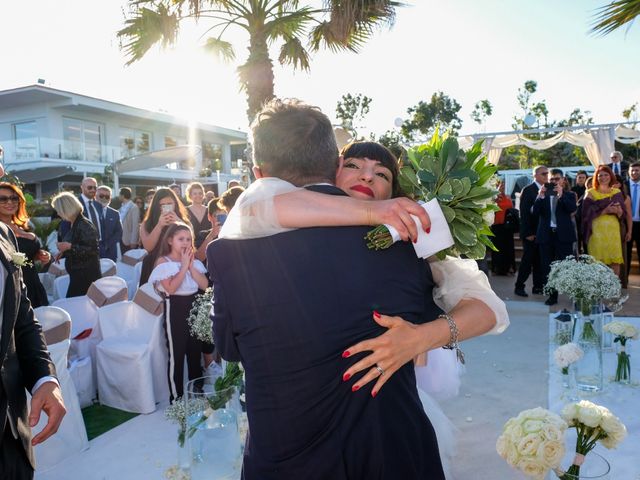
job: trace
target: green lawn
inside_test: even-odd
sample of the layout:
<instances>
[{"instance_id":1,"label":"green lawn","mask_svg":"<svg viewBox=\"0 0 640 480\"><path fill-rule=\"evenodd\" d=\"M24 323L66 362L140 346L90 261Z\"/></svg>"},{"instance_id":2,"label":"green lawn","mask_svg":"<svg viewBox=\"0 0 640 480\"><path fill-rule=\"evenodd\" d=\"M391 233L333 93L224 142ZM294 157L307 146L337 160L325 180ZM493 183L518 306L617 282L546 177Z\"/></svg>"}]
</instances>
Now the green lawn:
<instances>
[{"instance_id":1,"label":"green lawn","mask_svg":"<svg viewBox=\"0 0 640 480\"><path fill-rule=\"evenodd\" d=\"M124 411L98 404L93 405L82 409L82 413L87 433L88 439L91 440L96 437L137 416L138 414Z\"/></svg>"}]
</instances>

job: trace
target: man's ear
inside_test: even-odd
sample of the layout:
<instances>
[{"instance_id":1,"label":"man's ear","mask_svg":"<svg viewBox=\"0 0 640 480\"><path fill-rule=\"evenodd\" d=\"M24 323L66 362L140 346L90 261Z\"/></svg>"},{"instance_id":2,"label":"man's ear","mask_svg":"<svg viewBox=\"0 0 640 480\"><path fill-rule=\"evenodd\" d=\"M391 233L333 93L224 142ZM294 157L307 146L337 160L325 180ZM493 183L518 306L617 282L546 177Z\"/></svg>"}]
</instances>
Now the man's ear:
<instances>
[{"instance_id":1,"label":"man's ear","mask_svg":"<svg viewBox=\"0 0 640 480\"><path fill-rule=\"evenodd\" d=\"M259 179L264 178L265 175L263 173L260 167L256 165L255 164L252 168L252 170L256 179Z\"/></svg>"},{"instance_id":2,"label":"man's ear","mask_svg":"<svg viewBox=\"0 0 640 480\"><path fill-rule=\"evenodd\" d=\"M343 168L344 164L344 156L339 156L338 161L338 166L336 172L336 178L339 176Z\"/></svg>"}]
</instances>

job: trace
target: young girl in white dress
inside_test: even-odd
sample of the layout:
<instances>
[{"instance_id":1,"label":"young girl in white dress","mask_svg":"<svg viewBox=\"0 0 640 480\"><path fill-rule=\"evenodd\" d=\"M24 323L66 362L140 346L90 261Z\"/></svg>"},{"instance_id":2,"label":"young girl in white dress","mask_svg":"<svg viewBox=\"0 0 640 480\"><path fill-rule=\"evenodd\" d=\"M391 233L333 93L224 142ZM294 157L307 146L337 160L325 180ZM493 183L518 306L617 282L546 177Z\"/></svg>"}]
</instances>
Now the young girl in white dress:
<instances>
[{"instance_id":1,"label":"young girl in white dress","mask_svg":"<svg viewBox=\"0 0 640 480\"><path fill-rule=\"evenodd\" d=\"M165 329L168 351L168 372L171 402L183 395L184 385L184 360L186 355L188 368L188 379L191 380L202 376L201 359L201 342L190 335L187 319L192 305L198 290L205 290L209 284L205 275L206 269L200 261L194 258L193 232L187 224L179 222L170 225L161 240L161 247L155 267L148 279L165 298Z\"/></svg>"}]
</instances>

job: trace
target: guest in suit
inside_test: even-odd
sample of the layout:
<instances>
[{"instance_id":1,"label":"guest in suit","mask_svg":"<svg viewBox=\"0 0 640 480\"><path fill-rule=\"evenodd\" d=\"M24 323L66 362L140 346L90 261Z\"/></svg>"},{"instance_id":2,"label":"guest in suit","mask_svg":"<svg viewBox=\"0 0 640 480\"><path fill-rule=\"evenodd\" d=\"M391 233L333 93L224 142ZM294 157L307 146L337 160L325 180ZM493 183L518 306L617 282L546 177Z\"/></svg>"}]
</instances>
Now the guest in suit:
<instances>
[{"instance_id":1,"label":"guest in suit","mask_svg":"<svg viewBox=\"0 0 640 480\"><path fill-rule=\"evenodd\" d=\"M540 263L539 249L535 241L538 224L538 216L533 213L533 205L538 195L540 189L548 179L549 171L547 167L540 165L533 169L534 182L524 188L521 194L519 207L520 215L520 237L522 242L523 250L515 286L514 293L519 296L526 297L528 296L525 290L525 284L530 274L533 273L533 294L542 294L545 280Z\"/></svg>"},{"instance_id":2,"label":"guest in suit","mask_svg":"<svg viewBox=\"0 0 640 480\"><path fill-rule=\"evenodd\" d=\"M132 200L132 192L130 188L126 187L121 187L119 193L119 197L121 204L119 211L120 219L122 226L122 236L121 245L122 253L138 247L139 241L140 209Z\"/></svg>"},{"instance_id":3,"label":"guest in suit","mask_svg":"<svg viewBox=\"0 0 640 480\"><path fill-rule=\"evenodd\" d=\"M610 156L611 162L606 165L610 168L614 175L620 175L625 181L628 177L629 163L623 160L623 154L619 151L613 151Z\"/></svg>"},{"instance_id":4,"label":"guest in suit","mask_svg":"<svg viewBox=\"0 0 640 480\"><path fill-rule=\"evenodd\" d=\"M99 257L99 246L96 229L91 222L82 215L83 207L79 200L72 194L68 192L62 192L53 197L51 204L61 218L70 223L71 228L66 237L57 246L60 254L66 258L65 266L70 278L70 283L68 288L67 297L81 296L86 294L91 283L101 277Z\"/></svg>"},{"instance_id":5,"label":"guest in suit","mask_svg":"<svg viewBox=\"0 0 640 480\"><path fill-rule=\"evenodd\" d=\"M637 258L640 260L640 162L634 162L629 169L629 181L624 183L627 188L627 194L631 201L631 215L632 219L631 234L629 239L626 244L627 261L628 265L626 271L626 278L628 283L629 274L631 267L632 255L634 242L635 244Z\"/></svg>"},{"instance_id":6,"label":"guest in suit","mask_svg":"<svg viewBox=\"0 0 640 480\"><path fill-rule=\"evenodd\" d=\"M3 430L0 439L0 478L10 480L25 480L33 478L35 463L32 446L43 442L57 431L65 413L65 409L54 366L47 351L47 347L40 326L35 318L23 284L21 271L16 262L17 243L14 235L6 225L0 223L0 303L2 307L0 318L0 422ZM42 410L48 415L48 422L44 429L32 439L31 427L38 423ZM25 389L33 393L29 414ZM0 178L5 174L0 165Z\"/></svg>"},{"instance_id":7,"label":"guest in suit","mask_svg":"<svg viewBox=\"0 0 640 480\"><path fill-rule=\"evenodd\" d=\"M94 226L97 231L99 240L101 238L102 228L102 205L96 200L97 186L97 182L95 178L91 177L85 177L81 183L81 193L77 198L82 206L83 208L82 213ZM70 223L63 220L59 226L60 237L66 237L71 227Z\"/></svg>"},{"instance_id":8,"label":"guest in suit","mask_svg":"<svg viewBox=\"0 0 640 480\"><path fill-rule=\"evenodd\" d=\"M100 185L97 190L97 198L102 207L102 236L100 242L100 258L108 258L116 262L118 255L118 244L122 241L123 231L118 211L109 206L112 196L112 192L111 188L105 185Z\"/></svg>"},{"instance_id":9,"label":"guest in suit","mask_svg":"<svg viewBox=\"0 0 640 480\"><path fill-rule=\"evenodd\" d=\"M576 210L576 195L570 191L565 191L563 173L561 169L551 169L550 185L554 188L548 188L543 184L533 205L533 213L539 217L535 241L539 246L542 271L546 284L552 261L561 260L573 254L573 244L576 240L576 233L572 215ZM557 303L558 292L552 292L544 304L553 305Z\"/></svg>"}]
</instances>

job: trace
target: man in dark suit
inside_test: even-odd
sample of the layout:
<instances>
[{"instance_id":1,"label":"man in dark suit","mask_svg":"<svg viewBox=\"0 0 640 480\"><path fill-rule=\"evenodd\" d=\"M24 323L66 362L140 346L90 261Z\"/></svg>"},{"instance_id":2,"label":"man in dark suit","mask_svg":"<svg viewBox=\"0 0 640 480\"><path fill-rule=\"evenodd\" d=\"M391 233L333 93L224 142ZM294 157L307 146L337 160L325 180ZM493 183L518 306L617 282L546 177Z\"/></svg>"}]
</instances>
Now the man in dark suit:
<instances>
[{"instance_id":1,"label":"man in dark suit","mask_svg":"<svg viewBox=\"0 0 640 480\"><path fill-rule=\"evenodd\" d=\"M621 152L617 151L613 151L610 156L611 162L607 164L612 170L615 175L620 175L625 181L628 177L629 163L623 160L623 156Z\"/></svg>"},{"instance_id":2,"label":"man in dark suit","mask_svg":"<svg viewBox=\"0 0 640 480\"><path fill-rule=\"evenodd\" d=\"M32 446L42 442L56 432L65 413L61 392L55 374L55 368L48 354L46 345L40 326L34 317L34 312L27 297L22 277L16 239L11 230L0 222L0 301L2 308L0 319L0 423L2 429L0 440L0 478L9 480L33 478L35 464ZM36 425L43 409L48 417L48 422L44 429L32 439L31 428ZM30 414L27 410L25 388L32 393ZM5 175L0 165L0 176Z\"/></svg>"},{"instance_id":3,"label":"man in dark suit","mask_svg":"<svg viewBox=\"0 0 640 480\"><path fill-rule=\"evenodd\" d=\"M533 285L532 294L543 294L544 278L541 267L539 253L539 249L535 242L538 223L538 216L532 212L533 205L540 189L548 179L549 172L547 167L540 165L533 169L534 182L523 189L520 198L519 210L520 214L520 236L522 243L523 251L516 280L514 293L519 296L526 297L528 296L525 290L525 284L530 274L533 273Z\"/></svg>"},{"instance_id":4,"label":"man in dark suit","mask_svg":"<svg viewBox=\"0 0 640 480\"><path fill-rule=\"evenodd\" d=\"M83 214L94 226L98 232L98 237L100 241L102 238L102 222L103 212L102 205L96 200L97 186L97 182L95 178L91 177L85 177L81 183L81 193L77 198L83 206ZM68 221L62 221L59 226L60 238L63 240L72 227Z\"/></svg>"},{"instance_id":5,"label":"man in dark suit","mask_svg":"<svg viewBox=\"0 0 640 480\"><path fill-rule=\"evenodd\" d=\"M123 231L121 222L119 212L109 206L112 196L112 192L111 188L105 185L98 186L96 197L102 208L102 216L101 220L102 230L102 235L99 244L101 258L108 258L116 262L118 253L117 246L122 238Z\"/></svg>"},{"instance_id":6,"label":"man in dark suit","mask_svg":"<svg viewBox=\"0 0 640 480\"><path fill-rule=\"evenodd\" d=\"M416 324L410 328L432 330L430 334L416 332L416 338L440 337L437 343L444 344L450 339L448 320L435 319L441 311L434 305L431 290L433 283L428 265L417 257L409 244L400 242L381 252L366 249L363 237L369 227L303 228L264 238L241 240L216 239L207 249L208 267L214 290L212 317L216 346L225 360L242 361L245 371L249 432L243 464L244 480L299 479L444 479L433 429L418 399L412 362L403 363L378 392L368 384L358 389L361 373L340 378L347 368L366 357L343 349L381 334L386 330L372 321L372 310L400 316ZM328 195L346 195L333 185L339 158L330 120L315 108L297 102L273 100L259 113L252 129L256 178L277 177ZM384 375L386 364L369 361L364 374Z\"/></svg>"},{"instance_id":7,"label":"man in dark suit","mask_svg":"<svg viewBox=\"0 0 640 480\"><path fill-rule=\"evenodd\" d=\"M545 283L547 281L551 263L555 260L561 260L573 254L573 245L577 238L575 228L572 219L572 215L576 210L576 195L570 191L565 192L563 188L563 172L559 169L552 169L549 184L543 185L540 189L533 206L533 213L539 217L535 241L539 245L541 265ZM558 292L552 292L544 304L553 305L557 303Z\"/></svg>"},{"instance_id":8,"label":"man in dark suit","mask_svg":"<svg viewBox=\"0 0 640 480\"><path fill-rule=\"evenodd\" d=\"M634 242L635 244L637 257L640 261L640 162L636 162L630 165L629 172L629 180L625 182L623 186L627 195L631 201L632 225L632 229L630 239L627 243L626 257L627 263L625 271L626 274L627 284L631 265Z\"/></svg>"}]
</instances>

